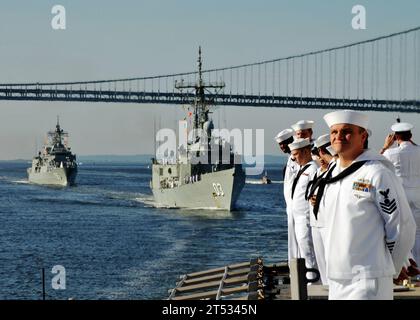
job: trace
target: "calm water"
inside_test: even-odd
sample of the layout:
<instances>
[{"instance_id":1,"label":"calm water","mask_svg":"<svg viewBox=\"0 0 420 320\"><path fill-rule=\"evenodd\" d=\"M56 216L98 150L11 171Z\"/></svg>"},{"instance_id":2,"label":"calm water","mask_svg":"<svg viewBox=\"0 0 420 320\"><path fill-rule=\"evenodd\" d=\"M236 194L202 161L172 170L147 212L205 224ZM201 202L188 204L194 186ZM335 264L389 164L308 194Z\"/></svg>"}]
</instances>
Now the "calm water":
<instances>
[{"instance_id":1,"label":"calm water","mask_svg":"<svg viewBox=\"0 0 420 320\"><path fill-rule=\"evenodd\" d=\"M151 174L145 163L85 163L80 167L76 186L68 188L54 188L27 184L26 168L30 164L23 162L0 162L0 299L41 299L41 268L46 268L46 285L47 299L165 299L168 295L167 290L173 287L181 274L217 267L236 262L242 262L259 255L268 263L287 259L287 227L282 192L282 184L261 185L250 182L245 185L238 203L238 211L230 213L221 211L160 209L154 208L149 183ZM54 265L63 265L66 270L66 290L52 290L51 283L53 276L51 270ZM281 165L266 166L271 180L280 181Z\"/></svg>"}]
</instances>

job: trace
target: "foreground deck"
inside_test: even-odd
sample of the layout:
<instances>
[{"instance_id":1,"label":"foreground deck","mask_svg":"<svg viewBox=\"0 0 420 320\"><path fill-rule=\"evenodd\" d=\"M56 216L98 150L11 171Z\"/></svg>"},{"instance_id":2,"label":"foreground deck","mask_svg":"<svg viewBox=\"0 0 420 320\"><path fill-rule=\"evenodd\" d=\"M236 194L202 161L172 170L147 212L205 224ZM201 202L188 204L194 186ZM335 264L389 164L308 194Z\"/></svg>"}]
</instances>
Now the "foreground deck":
<instances>
[{"instance_id":1,"label":"foreground deck","mask_svg":"<svg viewBox=\"0 0 420 320\"><path fill-rule=\"evenodd\" d=\"M262 258L256 258L246 262L228 265L223 267L202 271L182 275L174 288L169 290L169 300L287 300L324 300L328 299L328 286L323 286L316 283L319 278L319 274L318 270L306 269L303 259L296 259L291 261L290 268L287 262L282 262L275 264L264 265ZM394 288L394 299L413 299L420 300L420 282L417 282L415 288L411 288L400 286ZM314 280L309 280L305 277L308 271L314 272L316 276ZM311 282L316 282L309 285L307 285Z\"/></svg>"}]
</instances>

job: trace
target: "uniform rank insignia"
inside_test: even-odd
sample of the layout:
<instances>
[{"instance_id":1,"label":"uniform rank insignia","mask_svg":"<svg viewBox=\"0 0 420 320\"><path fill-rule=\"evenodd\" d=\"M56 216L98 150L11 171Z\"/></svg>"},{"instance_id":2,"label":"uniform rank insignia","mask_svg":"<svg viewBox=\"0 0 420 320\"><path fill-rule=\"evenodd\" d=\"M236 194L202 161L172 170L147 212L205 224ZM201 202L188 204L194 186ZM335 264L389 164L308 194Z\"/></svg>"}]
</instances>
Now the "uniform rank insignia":
<instances>
[{"instance_id":1,"label":"uniform rank insignia","mask_svg":"<svg viewBox=\"0 0 420 320\"><path fill-rule=\"evenodd\" d=\"M380 205L382 209L382 211L390 215L397 209L397 207L395 199L390 200L389 197L389 189L385 190L380 190L379 192L384 198L383 202L380 202Z\"/></svg>"}]
</instances>

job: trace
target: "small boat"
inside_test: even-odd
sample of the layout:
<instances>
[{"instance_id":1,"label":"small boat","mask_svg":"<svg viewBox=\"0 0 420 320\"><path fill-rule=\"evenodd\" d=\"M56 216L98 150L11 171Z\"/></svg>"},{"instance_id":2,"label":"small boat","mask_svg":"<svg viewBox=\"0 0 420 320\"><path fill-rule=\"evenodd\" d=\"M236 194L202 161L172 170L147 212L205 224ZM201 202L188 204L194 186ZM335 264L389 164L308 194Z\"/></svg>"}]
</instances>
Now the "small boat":
<instances>
[{"instance_id":1,"label":"small boat","mask_svg":"<svg viewBox=\"0 0 420 320\"><path fill-rule=\"evenodd\" d=\"M262 182L262 184L271 184L272 182L270 178L268 178L266 170L265 173L261 180Z\"/></svg>"}]
</instances>

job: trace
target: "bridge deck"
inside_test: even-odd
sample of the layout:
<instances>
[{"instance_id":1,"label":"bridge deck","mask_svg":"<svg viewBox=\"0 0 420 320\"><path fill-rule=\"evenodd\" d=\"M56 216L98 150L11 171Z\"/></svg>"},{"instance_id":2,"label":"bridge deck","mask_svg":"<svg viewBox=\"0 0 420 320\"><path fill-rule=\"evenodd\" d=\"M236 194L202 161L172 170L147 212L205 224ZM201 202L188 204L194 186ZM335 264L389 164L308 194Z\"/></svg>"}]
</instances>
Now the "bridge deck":
<instances>
[{"instance_id":1,"label":"bridge deck","mask_svg":"<svg viewBox=\"0 0 420 320\"><path fill-rule=\"evenodd\" d=\"M301 97L291 96L274 96L252 95L230 94L209 94L205 96L209 102L215 105L223 105L253 107L301 108L312 109L347 109L371 111L420 113L420 101L414 100L393 101L387 100L363 99L327 98ZM23 101L68 101L91 102L127 103L150 104L169 104L176 105L191 104L194 99L194 95L190 93L162 92L146 92L87 90L57 89L46 89L7 87L0 87L0 100Z\"/></svg>"}]
</instances>

